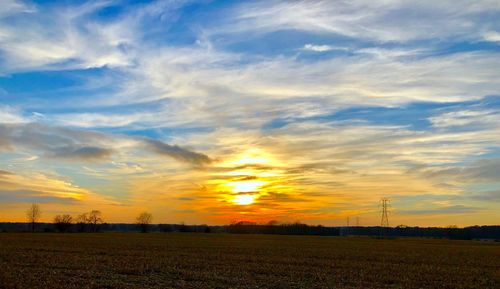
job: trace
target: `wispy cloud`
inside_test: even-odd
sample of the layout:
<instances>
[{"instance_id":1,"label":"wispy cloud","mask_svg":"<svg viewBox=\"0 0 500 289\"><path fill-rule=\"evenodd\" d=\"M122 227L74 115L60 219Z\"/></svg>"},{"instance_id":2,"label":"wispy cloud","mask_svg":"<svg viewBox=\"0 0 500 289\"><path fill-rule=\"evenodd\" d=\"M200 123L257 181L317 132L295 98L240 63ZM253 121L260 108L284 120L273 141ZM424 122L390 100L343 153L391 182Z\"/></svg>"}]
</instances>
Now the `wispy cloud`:
<instances>
[{"instance_id":1,"label":"wispy cloud","mask_svg":"<svg viewBox=\"0 0 500 289\"><path fill-rule=\"evenodd\" d=\"M476 199L481 201L494 202L500 202L500 191L481 191L483 192L479 192L472 195L471 198Z\"/></svg>"},{"instance_id":2,"label":"wispy cloud","mask_svg":"<svg viewBox=\"0 0 500 289\"><path fill-rule=\"evenodd\" d=\"M488 27L488 23L477 21L484 15L499 11L500 5L494 1L478 1L474 2L462 1L457 2L443 1L437 3L430 1L424 1L417 4L408 2L396 1L373 2L361 1L316 1L312 4L308 1L257 1L242 5L231 12L235 15L228 24L220 28L221 31L238 32L245 32L252 31L267 32L288 29L294 29L320 33L333 33L350 37L385 42L403 42L415 40L450 37L472 40L480 39L482 30Z\"/></svg>"},{"instance_id":3,"label":"wispy cloud","mask_svg":"<svg viewBox=\"0 0 500 289\"><path fill-rule=\"evenodd\" d=\"M309 51L320 52L325 52L333 50L348 50L348 48L342 47L337 47L329 45L324 44L322 45L309 44L305 44L303 48L303 50Z\"/></svg>"},{"instance_id":4,"label":"wispy cloud","mask_svg":"<svg viewBox=\"0 0 500 289\"><path fill-rule=\"evenodd\" d=\"M180 147L176 145L172 146L164 143L160 141L148 139L144 139L144 141L152 150L161 155L165 155L187 162L200 165L209 164L211 161L209 157L203 154L194 152Z\"/></svg>"},{"instance_id":5,"label":"wispy cloud","mask_svg":"<svg viewBox=\"0 0 500 289\"><path fill-rule=\"evenodd\" d=\"M488 31L483 34L483 36L486 41L499 42L500 42L500 32L494 31Z\"/></svg>"},{"instance_id":6,"label":"wispy cloud","mask_svg":"<svg viewBox=\"0 0 500 289\"><path fill-rule=\"evenodd\" d=\"M27 4L17 0L4 0L0 9L0 18L15 14L22 13L29 13L34 11L34 5L27 5Z\"/></svg>"},{"instance_id":7,"label":"wispy cloud","mask_svg":"<svg viewBox=\"0 0 500 289\"><path fill-rule=\"evenodd\" d=\"M412 210L400 211L399 213L403 214L414 215L436 215L457 214L472 213L477 212L481 210L481 208L472 207L463 205L455 205L453 206L446 206L430 209L416 210Z\"/></svg>"},{"instance_id":8,"label":"wispy cloud","mask_svg":"<svg viewBox=\"0 0 500 289\"><path fill-rule=\"evenodd\" d=\"M210 162L210 158L203 154L197 153L175 145L169 145L158 140L154 140L146 138L139 138L122 135L115 135L89 131L82 131L65 128L48 126L39 124L30 123L28 124L0 124L0 137L3 139L6 146L4 149L16 151L26 150L41 153L46 157L51 158L84 161L94 161L109 158L115 151L139 148L144 145L152 151L161 155L166 155L183 162L199 165L205 164Z\"/></svg>"},{"instance_id":9,"label":"wispy cloud","mask_svg":"<svg viewBox=\"0 0 500 289\"><path fill-rule=\"evenodd\" d=\"M4 106L0 105L0 123L22 123L27 122L27 119L22 116L19 111L13 108L8 106Z\"/></svg>"}]
</instances>

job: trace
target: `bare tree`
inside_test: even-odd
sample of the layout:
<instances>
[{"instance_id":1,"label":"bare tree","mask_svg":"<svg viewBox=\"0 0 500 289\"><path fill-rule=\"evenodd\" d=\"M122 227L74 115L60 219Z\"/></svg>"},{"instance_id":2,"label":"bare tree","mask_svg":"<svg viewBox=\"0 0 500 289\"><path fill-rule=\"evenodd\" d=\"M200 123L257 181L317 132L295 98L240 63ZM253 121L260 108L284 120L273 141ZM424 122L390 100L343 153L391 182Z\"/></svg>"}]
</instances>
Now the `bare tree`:
<instances>
[{"instance_id":1,"label":"bare tree","mask_svg":"<svg viewBox=\"0 0 500 289\"><path fill-rule=\"evenodd\" d=\"M92 210L91 212L78 215L76 219L77 231L82 232L88 231L95 232L99 231L100 225L103 223L102 214L100 211L96 210Z\"/></svg>"},{"instance_id":2,"label":"bare tree","mask_svg":"<svg viewBox=\"0 0 500 289\"><path fill-rule=\"evenodd\" d=\"M87 227L87 222L88 216L87 218L87 213L84 213L80 215L79 214L76 221L77 225L77 229L79 232L83 232L86 231Z\"/></svg>"},{"instance_id":3,"label":"bare tree","mask_svg":"<svg viewBox=\"0 0 500 289\"><path fill-rule=\"evenodd\" d=\"M41 212L40 208L38 204L33 203L28 209L26 213L27 213L27 218L29 223L31 223L31 227L33 233L35 230L36 223L37 223L41 216Z\"/></svg>"},{"instance_id":4,"label":"bare tree","mask_svg":"<svg viewBox=\"0 0 500 289\"><path fill-rule=\"evenodd\" d=\"M103 223L103 219L101 217L102 213L101 212L97 210L94 210L90 212L87 217L87 222L90 226L92 232L97 232L99 229L99 225Z\"/></svg>"},{"instance_id":5,"label":"bare tree","mask_svg":"<svg viewBox=\"0 0 500 289\"><path fill-rule=\"evenodd\" d=\"M69 215L65 214L66 215L57 215L54 219L54 224L57 230L61 232L66 232L71 227L72 221L73 218Z\"/></svg>"},{"instance_id":6,"label":"bare tree","mask_svg":"<svg viewBox=\"0 0 500 289\"><path fill-rule=\"evenodd\" d=\"M152 221L152 214L147 212L142 212L136 219L138 224L141 230L141 232L145 233L149 231L149 228Z\"/></svg>"}]
</instances>

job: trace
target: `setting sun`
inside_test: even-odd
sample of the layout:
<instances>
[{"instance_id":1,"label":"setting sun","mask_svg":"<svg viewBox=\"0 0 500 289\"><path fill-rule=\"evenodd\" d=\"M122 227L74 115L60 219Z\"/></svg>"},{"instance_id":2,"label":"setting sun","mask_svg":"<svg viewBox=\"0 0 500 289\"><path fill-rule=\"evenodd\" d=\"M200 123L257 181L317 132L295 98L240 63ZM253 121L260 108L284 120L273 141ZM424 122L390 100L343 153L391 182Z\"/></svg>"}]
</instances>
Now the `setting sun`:
<instances>
[{"instance_id":1,"label":"setting sun","mask_svg":"<svg viewBox=\"0 0 500 289\"><path fill-rule=\"evenodd\" d=\"M246 205L253 204L257 198L267 194L266 187L273 183L273 178L279 175L275 172L268 172L272 164L276 162L274 158L268 153L261 149L254 148L243 151L236 156L228 159L224 164L228 171L221 174L221 179L215 179L210 182L216 185L217 191L220 192L221 200L230 203L240 205Z\"/></svg>"},{"instance_id":2,"label":"setting sun","mask_svg":"<svg viewBox=\"0 0 500 289\"><path fill-rule=\"evenodd\" d=\"M255 200L257 196L255 195L246 194L242 194L240 195L236 195L233 200L233 203L240 205L248 205L254 203Z\"/></svg>"},{"instance_id":3,"label":"setting sun","mask_svg":"<svg viewBox=\"0 0 500 289\"><path fill-rule=\"evenodd\" d=\"M232 191L237 193L248 192L254 192L258 191L260 187L264 185L266 183L263 181L257 180L253 180L251 181L236 181L228 183L228 186L231 187Z\"/></svg>"}]
</instances>

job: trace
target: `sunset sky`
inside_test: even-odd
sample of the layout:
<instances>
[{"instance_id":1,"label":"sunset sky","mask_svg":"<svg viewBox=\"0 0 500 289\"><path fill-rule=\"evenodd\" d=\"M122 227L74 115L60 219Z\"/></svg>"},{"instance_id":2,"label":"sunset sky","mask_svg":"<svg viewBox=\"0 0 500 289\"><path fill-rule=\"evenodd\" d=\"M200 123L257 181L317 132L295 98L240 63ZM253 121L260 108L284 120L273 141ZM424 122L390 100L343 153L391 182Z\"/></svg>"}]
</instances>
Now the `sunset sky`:
<instances>
[{"instance_id":1,"label":"sunset sky","mask_svg":"<svg viewBox=\"0 0 500 289\"><path fill-rule=\"evenodd\" d=\"M151 211L155 223L224 224L242 220L260 222L275 221L344 226L347 216L363 225L380 225L379 201L383 196L391 199L390 225L444 226L449 225L500 224L500 1L208 1L28 1L0 0L0 221L26 221L25 211L32 202L40 205L43 221L51 221L56 214L78 214L98 208L107 222L133 222L140 212Z\"/></svg>"}]
</instances>

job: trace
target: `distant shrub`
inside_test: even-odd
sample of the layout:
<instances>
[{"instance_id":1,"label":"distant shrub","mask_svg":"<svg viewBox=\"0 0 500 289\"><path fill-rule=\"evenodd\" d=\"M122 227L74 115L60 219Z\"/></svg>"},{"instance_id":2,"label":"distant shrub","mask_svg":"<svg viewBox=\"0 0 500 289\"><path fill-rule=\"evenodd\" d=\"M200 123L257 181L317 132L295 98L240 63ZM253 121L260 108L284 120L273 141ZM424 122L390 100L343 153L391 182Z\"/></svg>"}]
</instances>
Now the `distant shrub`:
<instances>
[{"instance_id":1,"label":"distant shrub","mask_svg":"<svg viewBox=\"0 0 500 289\"><path fill-rule=\"evenodd\" d=\"M146 233L150 230L150 226L152 221L152 214L147 212L143 212L136 218L137 224L139 227L142 233Z\"/></svg>"},{"instance_id":2,"label":"distant shrub","mask_svg":"<svg viewBox=\"0 0 500 289\"><path fill-rule=\"evenodd\" d=\"M71 227L73 218L69 215L65 214L67 215L57 215L54 219L54 225L57 231L62 232L68 232Z\"/></svg>"}]
</instances>

